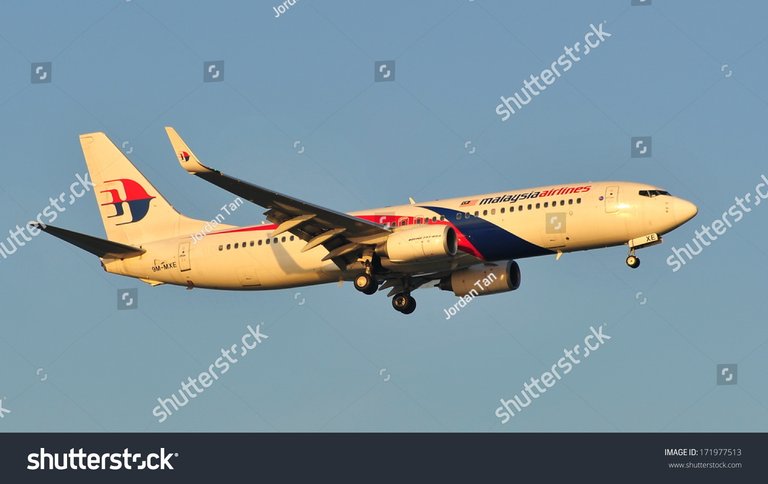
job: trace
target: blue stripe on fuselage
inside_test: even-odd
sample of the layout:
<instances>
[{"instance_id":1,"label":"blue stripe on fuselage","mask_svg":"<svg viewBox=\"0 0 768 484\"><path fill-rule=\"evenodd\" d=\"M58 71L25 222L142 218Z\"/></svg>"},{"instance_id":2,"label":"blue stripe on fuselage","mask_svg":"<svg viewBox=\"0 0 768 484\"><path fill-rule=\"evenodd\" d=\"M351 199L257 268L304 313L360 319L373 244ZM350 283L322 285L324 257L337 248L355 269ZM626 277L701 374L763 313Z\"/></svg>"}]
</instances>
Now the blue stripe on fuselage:
<instances>
[{"instance_id":1,"label":"blue stripe on fuselage","mask_svg":"<svg viewBox=\"0 0 768 484\"><path fill-rule=\"evenodd\" d=\"M443 216L461 232L487 261L522 258L544 255L554 252L527 241L504 229L482 218L473 216L466 218L463 212L441 207L423 206L425 208L433 211ZM457 220L457 214L462 214L461 219Z\"/></svg>"}]
</instances>

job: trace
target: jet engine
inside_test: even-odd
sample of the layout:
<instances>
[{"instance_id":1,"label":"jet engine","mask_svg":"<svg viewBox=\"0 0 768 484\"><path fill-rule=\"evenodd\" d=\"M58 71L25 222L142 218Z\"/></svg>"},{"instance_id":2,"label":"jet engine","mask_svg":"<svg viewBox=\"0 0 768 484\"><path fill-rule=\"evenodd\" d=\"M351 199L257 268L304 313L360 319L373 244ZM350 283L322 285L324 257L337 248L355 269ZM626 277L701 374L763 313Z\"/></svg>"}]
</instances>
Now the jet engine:
<instances>
[{"instance_id":1,"label":"jet engine","mask_svg":"<svg viewBox=\"0 0 768 484\"><path fill-rule=\"evenodd\" d=\"M455 230L447 225L427 225L396 231L389 236L386 241L377 250L378 254L388 257L391 262L401 263L406 262L415 262L423 260L453 256L457 253L458 243Z\"/></svg>"},{"instance_id":2,"label":"jet engine","mask_svg":"<svg viewBox=\"0 0 768 484\"><path fill-rule=\"evenodd\" d=\"M468 295L473 297L511 291L518 289L521 282L521 273L518 265L515 261L510 260L504 262L480 264L474 265L464 269L453 272L450 276L443 278L437 286L443 290L453 291L456 296L462 297Z\"/></svg>"}]
</instances>

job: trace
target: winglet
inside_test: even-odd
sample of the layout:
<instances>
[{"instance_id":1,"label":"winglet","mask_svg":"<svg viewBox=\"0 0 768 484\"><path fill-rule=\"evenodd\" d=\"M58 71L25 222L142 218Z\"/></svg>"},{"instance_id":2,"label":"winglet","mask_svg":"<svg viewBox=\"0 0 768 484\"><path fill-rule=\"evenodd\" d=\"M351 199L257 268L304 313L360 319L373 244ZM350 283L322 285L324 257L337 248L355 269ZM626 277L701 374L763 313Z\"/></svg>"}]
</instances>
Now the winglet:
<instances>
[{"instance_id":1,"label":"winglet","mask_svg":"<svg viewBox=\"0 0 768 484\"><path fill-rule=\"evenodd\" d=\"M166 132L182 168L184 168L188 173L193 174L212 172L216 171L202 164L179 135L173 127L165 127Z\"/></svg>"}]
</instances>

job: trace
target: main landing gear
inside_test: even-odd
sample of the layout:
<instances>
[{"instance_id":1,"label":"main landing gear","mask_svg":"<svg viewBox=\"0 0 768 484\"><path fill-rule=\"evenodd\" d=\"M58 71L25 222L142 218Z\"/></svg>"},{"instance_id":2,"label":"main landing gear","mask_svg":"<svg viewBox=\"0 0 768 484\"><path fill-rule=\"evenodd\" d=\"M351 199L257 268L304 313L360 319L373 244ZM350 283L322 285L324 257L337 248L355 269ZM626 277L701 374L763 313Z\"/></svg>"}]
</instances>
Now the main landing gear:
<instances>
[{"instance_id":1,"label":"main landing gear","mask_svg":"<svg viewBox=\"0 0 768 484\"><path fill-rule=\"evenodd\" d=\"M374 277L370 274L366 273L361 273L355 277L354 281L354 285L357 290L365 294L370 295L374 294L378 289L378 283Z\"/></svg>"},{"instance_id":2,"label":"main landing gear","mask_svg":"<svg viewBox=\"0 0 768 484\"><path fill-rule=\"evenodd\" d=\"M413 313L416 307L416 302L409 292L399 292L392 297L392 305L394 309L404 314L409 314ZM365 273L361 273L354 278L354 287L359 291L367 295L371 295L377 292L379 284L373 275Z\"/></svg>"},{"instance_id":3,"label":"main landing gear","mask_svg":"<svg viewBox=\"0 0 768 484\"><path fill-rule=\"evenodd\" d=\"M366 254L358 260L364 265L364 271L356 276L354 280L354 285L357 290L367 295L371 295L377 292L379 286L379 282L374 275L374 256L371 254Z\"/></svg>"},{"instance_id":4,"label":"main landing gear","mask_svg":"<svg viewBox=\"0 0 768 484\"><path fill-rule=\"evenodd\" d=\"M416 300L408 293L398 293L393 296L392 301L392 305L394 309L404 314L411 314L416 308Z\"/></svg>"},{"instance_id":5,"label":"main landing gear","mask_svg":"<svg viewBox=\"0 0 768 484\"><path fill-rule=\"evenodd\" d=\"M394 309L404 314L409 314L413 313L416 307L416 301L410 294L410 292L399 292L394 295L392 299L392 305ZM364 294L371 295L378 291L379 283L373 275L365 273L360 273L355 278L353 282L356 289Z\"/></svg>"},{"instance_id":6,"label":"main landing gear","mask_svg":"<svg viewBox=\"0 0 768 484\"><path fill-rule=\"evenodd\" d=\"M384 287L396 287L396 292L392 298L392 305L395 310L404 314L412 314L416 308L416 300L411 296L410 292L412 288L406 281L403 281L396 285L385 283ZM372 295L378 291L380 282L376 278L370 270L366 266L366 271L359 274L353 280L354 287L359 291L368 295Z\"/></svg>"}]
</instances>

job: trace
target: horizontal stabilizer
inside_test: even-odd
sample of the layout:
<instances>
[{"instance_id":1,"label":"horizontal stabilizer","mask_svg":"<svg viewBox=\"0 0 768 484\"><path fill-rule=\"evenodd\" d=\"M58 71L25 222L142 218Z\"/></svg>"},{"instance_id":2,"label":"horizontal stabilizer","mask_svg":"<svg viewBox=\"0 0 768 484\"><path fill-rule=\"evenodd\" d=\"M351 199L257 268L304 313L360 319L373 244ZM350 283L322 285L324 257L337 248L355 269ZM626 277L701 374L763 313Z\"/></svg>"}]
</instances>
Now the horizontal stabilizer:
<instances>
[{"instance_id":1,"label":"horizontal stabilizer","mask_svg":"<svg viewBox=\"0 0 768 484\"><path fill-rule=\"evenodd\" d=\"M30 226L35 227L67 242L91 253L101 258L107 258L124 259L139 256L146 252L146 250L115 242L60 228L49 225L36 223L31 223Z\"/></svg>"}]
</instances>

